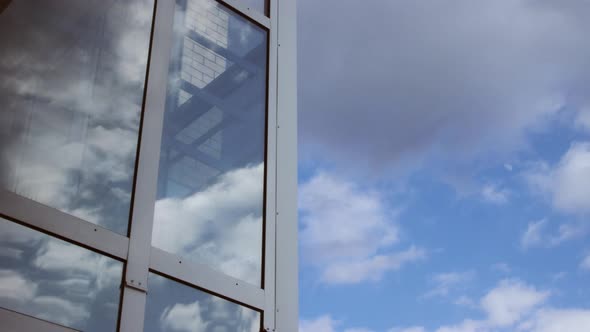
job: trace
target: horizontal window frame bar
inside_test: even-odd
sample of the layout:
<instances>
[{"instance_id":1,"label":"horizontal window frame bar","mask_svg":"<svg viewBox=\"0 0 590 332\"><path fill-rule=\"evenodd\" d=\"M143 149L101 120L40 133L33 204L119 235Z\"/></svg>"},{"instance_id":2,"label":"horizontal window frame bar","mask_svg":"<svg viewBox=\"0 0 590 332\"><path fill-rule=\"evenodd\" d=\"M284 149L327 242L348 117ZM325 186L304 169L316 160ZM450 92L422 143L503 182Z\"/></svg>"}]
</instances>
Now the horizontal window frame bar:
<instances>
[{"instance_id":1,"label":"horizontal window frame bar","mask_svg":"<svg viewBox=\"0 0 590 332\"><path fill-rule=\"evenodd\" d=\"M215 0L219 3L240 14L248 19L269 30L271 29L271 19L264 14L254 9L249 7L238 0Z\"/></svg>"},{"instance_id":2,"label":"horizontal window frame bar","mask_svg":"<svg viewBox=\"0 0 590 332\"><path fill-rule=\"evenodd\" d=\"M37 202L1 188L0 193L0 215L4 216L5 218L35 229L52 236L63 239L69 242L80 245L91 250L122 261L126 261L128 252L129 238L97 225Z\"/></svg>"},{"instance_id":3,"label":"horizontal window frame bar","mask_svg":"<svg viewBox=\"0 0 590 332\"><path fill-rule=\"evenodd\" d=\"M213 269L206 264L198 263L188 260L181 256L170 253L152 246L150 258L150 270L158 274L170 277L195 288L222 298L224 298L261 312L265 310L265 291L256 286Z\"/></svg>"}]
</instances>

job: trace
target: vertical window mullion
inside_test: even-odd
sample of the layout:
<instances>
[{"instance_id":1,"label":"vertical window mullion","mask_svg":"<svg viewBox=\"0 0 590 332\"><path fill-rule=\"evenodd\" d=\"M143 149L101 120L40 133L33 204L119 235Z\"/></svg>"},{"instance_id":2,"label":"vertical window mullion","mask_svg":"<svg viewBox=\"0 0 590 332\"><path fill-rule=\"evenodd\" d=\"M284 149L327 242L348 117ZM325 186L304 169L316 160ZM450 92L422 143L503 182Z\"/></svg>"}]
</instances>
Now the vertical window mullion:
<instances>
[{"instance_id":1,"label":"vertical window mullion","mask_svg":"<svg viewBox=\"0 0 590 332\"><path fill-rule=\"evenodd\" d=\"M124 286L120 325L120 332L138 332L143 331L149 263L154 207L153 203L156 199L158 167L159 165L161 134L163 125L166 94L166 84L171 43L172 23L174 12L174 1L159 0L156 5L146 93L136 180L135 191L130 230L130 238L128 259L124 279Z\"/></svg>"}]
</instances>

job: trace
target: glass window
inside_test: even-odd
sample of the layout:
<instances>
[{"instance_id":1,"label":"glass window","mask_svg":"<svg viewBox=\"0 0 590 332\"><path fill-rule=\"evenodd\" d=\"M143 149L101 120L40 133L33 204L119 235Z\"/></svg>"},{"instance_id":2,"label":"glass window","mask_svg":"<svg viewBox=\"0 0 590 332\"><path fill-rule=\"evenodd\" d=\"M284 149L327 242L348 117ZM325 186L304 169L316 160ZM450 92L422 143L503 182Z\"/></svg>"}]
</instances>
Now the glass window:
<instances>
[{"instance_id":1,"label":"glass window","mask_svg":"<svg viewBox=\"0 0 590 332\"><path fill-rule=\"evenodd\" d=\"M8 2L0 15L0 143L0 187L120 233L126 235L129 213L136 151L154 0L117 1L113 0L49 0L43 1L23 0Z\"/></svg>"},{"instance_id":2,"label":"glass window","mask_svg":"<svg viewBox=\"0 0 590 332\"><path fill-rule=\"evenodd\" d=\"M146 332L170 331L179 332L231 332L261 332L261 316L259 312L253 310L176 282L155 274L150 274L148 281L149 290L147 300L144 326Z\"/></svg>"},{"instance_id":3,"label":"glass window","mask_svg":"<svg viewBox=\"0 0 590 332\"><path fill-rule=\"evenodd\" d=\"M76 329L87 331L116 331L122 273L122 263L115 260L41 233L7 220L0 218L0 307L12 310Z\"/></svg>"},{"instance_id":4,"label":"glass window","mask_svg":"<svg viewBox=\"0 0 590 332\"><path fill-rule=\"evenodd\" d=\"M153 246L203 262L227 274L260 285L261 276L265 157L267 32L212 0L178 1L175 16L174 44L171 58L158 181L158 196L155 207Z\"/></svg>"}]
</instances>

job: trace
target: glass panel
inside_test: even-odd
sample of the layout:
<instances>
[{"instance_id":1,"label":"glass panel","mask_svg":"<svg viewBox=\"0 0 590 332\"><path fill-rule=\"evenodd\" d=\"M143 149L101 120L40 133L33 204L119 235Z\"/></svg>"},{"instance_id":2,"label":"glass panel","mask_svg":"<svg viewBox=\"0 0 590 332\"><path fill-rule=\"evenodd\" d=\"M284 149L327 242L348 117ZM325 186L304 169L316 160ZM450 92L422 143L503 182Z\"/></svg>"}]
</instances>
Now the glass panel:
<instances>
[{"instance_id":1,"label":"glass panel","mask_svg":"<svg viewBox=\"0 0 590 332\"><path fill-rule=\"evenodd\" d=\"M4 219L0 218L0 307L9 309L76 329L87 331L116 331L122 273L122 263L112 259L36 231Z\"/></svg>"},{"instance_id":2,"label":"glass panel","mask_svg":"<svg viewBox=\"0 0 590 332\"><path fill-rule=\"evenodd\" d=\"M259 312L253 310L176 282L152 273L148 280L150 292L148 292L145 317L145 332L169 331L182 332L261 332L261 316Z\"/></svg>"},{"instance_id":3,"label":"glass panel","mask_svg":"<svg viewBox=\"0 0 590 332\"><path fill-rule=\"evenodd\" d=\"M0 167L0 187L126 235L130 203L136 148L153 8L153 0L116 1L112 0L51 0L43 1L24 0L9 2L0 15Z\"/></svg>"},{"instance_id":4,"label":"glass panel","mask_svg":"<svg viewBox=\"0 0 590 332\"><path fill-rule=\"evenodd\" d=\"M153 246L206 263L227 274L258 285L261 281L263 197L266 117L266 69L267 39L266 32L211 0L178 1L175 17L174 45L171 59L158 182L158 197L155 207Z\"/></svg>"}]
</instances>

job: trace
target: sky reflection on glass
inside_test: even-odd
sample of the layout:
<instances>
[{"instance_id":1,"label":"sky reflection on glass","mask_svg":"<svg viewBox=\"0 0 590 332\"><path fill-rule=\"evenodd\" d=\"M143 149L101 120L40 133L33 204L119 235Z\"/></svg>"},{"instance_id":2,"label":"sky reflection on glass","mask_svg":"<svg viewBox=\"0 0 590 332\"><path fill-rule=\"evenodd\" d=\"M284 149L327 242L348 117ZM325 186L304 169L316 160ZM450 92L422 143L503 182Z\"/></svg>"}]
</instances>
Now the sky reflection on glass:
<instances>
[{"instance_id":1,"label":"sky reflection on glass","mask_svg":"<svg viewBox=\"0 0 590 332\"><path fill-rule=\"evenodd\" d=\"M0 16L0 119L0 187L123 234L127 231L132 183L153 6L153 0L112 1L88 1L53 0L49 1L12 1Z\"/></svg>"},{"instance_id":2,"label":"sky reflection on glass","mask_svg":"<svg viewBox=\"0 0 590 332\"><path fill-rule=\"evenodd\" d=\"M86 331L116 331L122 272L122 263L112 259L57 239L4 219L0 218L0 307L5 308L69 327Z\"/></svg>"},{"instance_id":3,"label":"sky reflection on glass","mask_svg":"<svg viewBox=\"0 0 590 332\"><path fill-rule=\"evenodd\" d=\"M263 190L264 178L266 93L266 63L267 33L212 0L195 0L176 4L174 42L171 59L158 182L158 199L155 205L155 216L152 242L154 246L199 262L205 262L215 269L257 285L261 283Z\"/></svg>"},{"instance_id":4,"label":"sky reflection on glass","mask_svg":"<svg viewBox=\"0 0 590 332\"><path fill-rule=\"evenodd\" d=\"M261 313L181 284L155 274L150 274L148 281L150 289L147 300L145 328L145 332L190 332L194 331L205 332L260 332Z\"/></svg>"}]
</instances>

